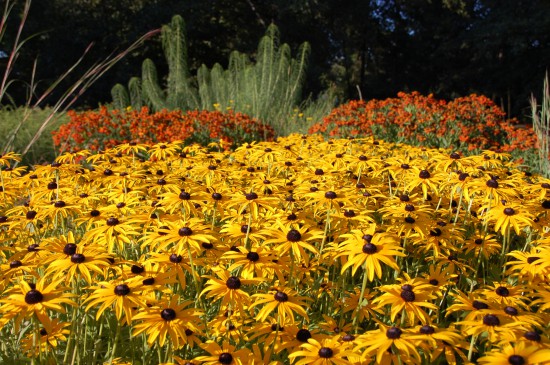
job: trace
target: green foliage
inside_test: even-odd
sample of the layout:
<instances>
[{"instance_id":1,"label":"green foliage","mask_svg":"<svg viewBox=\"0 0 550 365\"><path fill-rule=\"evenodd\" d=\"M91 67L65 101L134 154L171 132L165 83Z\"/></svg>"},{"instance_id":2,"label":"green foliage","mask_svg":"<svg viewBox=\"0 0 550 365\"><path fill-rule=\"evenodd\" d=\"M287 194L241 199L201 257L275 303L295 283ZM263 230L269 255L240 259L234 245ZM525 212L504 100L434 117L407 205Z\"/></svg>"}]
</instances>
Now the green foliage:
<instances>
[{"instance_id":1,"label":"green foliage","mask_svg":"<svg viewBox=\"0 0 550 365\"><path fill-rule=\"evenodd\" d=\"M292 58L289 44L280 44L280 36L278 28L274 25L270 25L259 43L255 62L251 61L247 55L235 51L231 52L227 71L218 62L210 69L204 64L197 71L195 88L190 82L184 20L176 14L170 24L162 27L162 40L169 71L165 89L161 86L155 65L149 58L143 62L141 82L133 77L134 89L129 84L130 93L121 91L123 87L119 84L112 88L113 106L120 109L127 106L137 108L146 105L156 111L167 109L191 110L199 108L205 110L235 110L266 122L272 126L278 134L282 134L289 129L288 124L296 108L300 107L311 110L312 114L324 114L330 110L332 103L327 95L320 104L310 101L302 104L302 88L304 84L310 51L310 45L306 42L299 47L296 58ZM313 112L318 106L322 112Z\"/></svg>"},{"instance_id":2,"label":"green foliage","mask_svg":"<svg viewBox=\"0 0 550 365\"><path fill-rule=\"evenodd\" d=\"M17 128L21 121L27 118L20 128L15 136L13 141L8 150L15 151L22 151L29 143L39 129L52 112L52 108L46 108L42 109L36 108L32 109L20 107L16 109L5 107L0 110L0 134L3 138L9 136ZM53 120L45 129L42 137L35 142L23 158L23 164L47 162L51 162L55 159L56 153L51 135L51 133L69 120L66 116L59 114ZM1 147L5 147L2 142Z\"/></svg>"},{"instance_id":3,"label":"green foliage","mask_svg":"<svg viewBox=\"0 0 550 365\"><path fill-rule=\"evenodd\" d=\"M548 76L548 72L544 80L542 96L542 100L539 108L537 101L533 95L531 98L531 107L533 126L538 142L538 157L537 166L539 173L546 177L550 177L550 98L550 89Z\"/></svg>"}]
</instances>

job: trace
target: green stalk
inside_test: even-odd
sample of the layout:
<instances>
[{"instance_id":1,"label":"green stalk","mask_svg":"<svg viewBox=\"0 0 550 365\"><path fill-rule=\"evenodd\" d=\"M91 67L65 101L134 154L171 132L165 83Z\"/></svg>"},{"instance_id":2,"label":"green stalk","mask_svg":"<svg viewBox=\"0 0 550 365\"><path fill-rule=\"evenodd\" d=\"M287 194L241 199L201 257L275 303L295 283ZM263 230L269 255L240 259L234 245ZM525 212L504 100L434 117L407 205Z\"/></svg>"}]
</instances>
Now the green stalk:
<instances>
[{"instance_id":1,"label":"green stalk","mask_svg":"<svg viewBox=\"0 0 550 365\"><path fill-rule=\"evenodd\" d=\"M358 314L357 316L358 311L362 309L363 303L363 298L365 291L366 287L367 279L366 260L363 266L363 277L360 295L358 302L357 308L355 310L353 314L353 326L356 333L358 324L357 322Z\"/></svg>"}]
</instances>

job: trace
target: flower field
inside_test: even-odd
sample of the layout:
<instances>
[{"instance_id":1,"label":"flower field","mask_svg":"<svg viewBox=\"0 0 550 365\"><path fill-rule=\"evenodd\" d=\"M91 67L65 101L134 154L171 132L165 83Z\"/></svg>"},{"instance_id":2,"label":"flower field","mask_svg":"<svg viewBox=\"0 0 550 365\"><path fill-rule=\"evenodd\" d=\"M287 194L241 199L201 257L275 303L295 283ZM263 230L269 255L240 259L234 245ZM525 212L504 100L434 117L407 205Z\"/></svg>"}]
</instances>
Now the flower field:
<instances>
[{"instance_id":1,"label":"flower field","mask_svg":"<svg viewBox=\"0 0 550 365\"><path fill-rule=\"evenodd\" d=\"M451 150L426 148L362 138L324 139L318 135L293 135L273 141L244 143L233 151L222 148L210 149L177 141L153 144L126 142L92 155L88 150L62 154L53 164L15 168L18 156L10 153L0 156L0 234L2 253L0 291L0 357L2 363L69 364L420 364L550 364L549 312L550 308L550 180L518 169L506 152L485 151L468 157Z\"/></svg>"}]
</instances>

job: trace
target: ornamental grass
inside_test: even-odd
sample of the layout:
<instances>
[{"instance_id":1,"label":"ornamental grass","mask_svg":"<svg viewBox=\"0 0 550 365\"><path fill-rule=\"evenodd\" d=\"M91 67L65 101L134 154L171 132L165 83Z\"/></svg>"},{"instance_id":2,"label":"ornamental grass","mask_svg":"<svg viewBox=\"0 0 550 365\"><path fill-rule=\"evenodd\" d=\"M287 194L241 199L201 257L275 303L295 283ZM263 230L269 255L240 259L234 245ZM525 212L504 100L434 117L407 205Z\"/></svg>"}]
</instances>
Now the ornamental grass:
<instances>
[{"instance_id":1,"label":"ornamental grass","mask_svg":"<svg viewBox=\"0 0 550 365\"><path fill-rule=\"evenodd\" d=\"M452 150L424 148L359 138L325 140L317 135L292 135L275 141L244 144L232 151L185 144L181 141L154 144L124 143L94 154L86 150L62 155L50 164L15 168L19 157L11 152L0 157L1 196L0 205L1 270L0 291L0 354L3 363L158 364L488 364L549 364L550 355L549 323L550 297L550 179L521 171L506 152L485 151L468 157Z\"/></svg>"}]
</instances>

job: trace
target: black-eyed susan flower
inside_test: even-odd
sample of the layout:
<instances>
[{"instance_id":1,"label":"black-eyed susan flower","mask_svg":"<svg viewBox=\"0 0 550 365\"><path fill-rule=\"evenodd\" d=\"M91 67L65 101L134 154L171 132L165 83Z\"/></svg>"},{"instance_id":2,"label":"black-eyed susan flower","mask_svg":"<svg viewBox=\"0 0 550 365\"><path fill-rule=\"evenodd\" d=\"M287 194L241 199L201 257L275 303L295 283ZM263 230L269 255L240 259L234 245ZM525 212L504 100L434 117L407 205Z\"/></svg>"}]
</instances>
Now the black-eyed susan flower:
<instances>
[{"instance_id":1,"label":"black-eyed susan flower","mask_svg":"<svg viewBox=\"0 0 550 365\"><path fill-rule=\"evenodd\" d=\"M300 350L290 353L289 356L293 362L297 359L296 365L352 365L347 359L347 355L355 355L352 351L343 346L338 340L339 336L325 338L320 341L310 338L307 343L302 344Z\"/></svg>"},{"instance_id":2,"label":"black-eyed susan flower","mask_svg":"<svg viewBox=\"0 0 550 365\"><path fill-rule=\"evenodd\" d=\"M436 297L432 294L431 285L422 278L417 278L411 279L407 277L407 280L402 280L401 284L387 285L383 285L378 288L383 294L375 298L374 302L380 308L390 304L390 317L391 321L395 321L396 317L399 315L406 317L410 324L415 324L417 320L426 325L431 322L430 316L424 309L428 309L437 313L438 306L429 302Z\"/></svg>"},{"instance_id":3,"label":"black-eyed susan flower","mask_svg":"<svg viewBox=\"0 0 550 365\"><path fill-rule=\"evenodd\" d=\"M220 346L217 342L211 341L210 340L200 346L210 355L196 357L196 360L201 362L201 364L208 365L244 365L249 363L248 359L250 355L250 350L243 348L236 351L236 347L225 341Z\"/></svg>"},{"instance_id":4,"label":"black-eyed susan flower","mask_svg":"<svg viewBox=\"0 0 550 365\"><path fill-rule=\"evenodd\" d=\"M269 235L273 238L269 238L264 241L264 245L274 245L274 249L280 255L291 254L296 262L304 261L307 266L310 259L310 254L320 254L314 244L315 241L320 242L323 236L323 232L315 228L306 226L289 229L282 224L277 223L269 231Z\"/></svg>"},{"instance_id":5,"label":"black-eyed susan flower","mask_svg":"<svg viewBox=\"0 0 550 365\"><path fill-rule=\"evenodd\" d=\"M23 280L11 289L7 297L0 299L1 306L0 312L7 314L17 313L20 320L23 318L29 318L35 315L45 328L49 329L52 320L48 312L51 311L59 313L66 313L66 308L72 306L76 306L76 304L72 299L75 295L67 291L66 287L61 286L62 279L50 281L43 277L35 283L30 283Z\"/></svg>"},{"instance_id":6,"label":"black-eyed susan flower","mask_svg":"<svg viewBox=\"0 0 550 365\"><path fill-rule=\"evenodd\" d=\"M487 213L486 217L487 222L491 222L494 223L494 230L501 233L504 237L508 235L512 228L516 234L519 235L521 230L531 226L533 217L532 214L518 205L498 205L492 207Z\"/></svg>"},{"instance_id":7,"label":"black-eyed susan flower","mask_svg":"<svg viewBox=\"0 0 550 365\"><path fill-rule=\"evenodd\" d=\"M89 290L93 290L82 304L87 304L86 309L88 311L92 308L97 308L96 321L100 318L104 311L114 306L116 318L120 320L124 313L124 321L131 324L134 308L142 308L146 307L146 299L137 292L142 283L136 281L132 282L116 281L112 282L101 282L88 288Z\"/></svg>"},{"instance_id":8,"label":"black-eyed susan flower","mask_svg":"<svg viewBox=\"0 0 550 365\"><path fill-rule=\"evenodd\" d=\"M252 296L253 302L251 308L261 305L264 305L254 318L259 321L265 321L271 314L279 319L279 323L287 323L285 322L294 323L295 321L295 313L308 321L309 318L305 309L309 306L305 303L312 299L306 297L300 296L293 290L283 286L274 288L267 294L255 294Z\"/></svg>"},{"instance_id":9,"label":"black-eyed susan flower","mask_svg":"<svg viewBox=\"0 0 550 365\"><path fill-rule=\"evenodd\" d=\"M67 341L67 336L70 332L68 327L72 324L68 322L63 322L55 318L54 317L48 325L48 328L42 326L36 331L30 332L26 337L21 340L21 349L25 352L27 357L39 357L41 353L44 354L51 353L58 346L59 342L63 342Z\"/></svg>"},{"instance_id":10,"label":"black-eyed susan flower","mask_svg":"<svg viewBox=\"0 0 550 365\"><path fill-rule=\"evenodd\" d=\"M545 349L535 346L528 346L522 342L514 344L505 344L500 348L496 348L488 352L477 360L479 364L502 365L542 365L550 363L550 349Z\"/></svg>"},{"instance_id":11,"label":"black-eyed susan flower","mask_svg":"<svg viewBox=\"0 0 550 365\"><path fill-rule=\"evenodd\" d=\"M182 302L179 295L173 295L170 299L159 301L158 304L150 308L146 307L141 309L134 315L133 320L138 323L133 325L133 335L136 336L142 333L147 334L147 342L150 347L158 340L158 345L162 347L166 341L170 341L175 349L181 348L188 342L186 332L187 328L194 333L200 333L201 330L199 325L201 312L200 310L192 308L193 302L184 300Z\"/></svg>"},{"instance_id":12,"label":"black-eyed susan flower","mask_svg":"<svg viewBox=\"0 0 550 365\"><path fill-rule=\"evenodd\" d=\"M105 252L99 247L76 245L67 244L63 250L68 252L64 258L58 258L50 263L46 271L46 275L51 277L64 279L68 283L83 278L89 284L93 283L92 272L102 276L104 271L110 264L111 255Z\"/></svg>"},{"instance_id":13,"label":"black-eyed susan flower","mask_svg":"<svg viewBox=\"0 0 550 365\"><path fill-rule=\"evenodd\" d=\"M367 332L357 337L356 341L357 345L354 350L357 351L362 351L361 356L362 360L369 363L374 355L377 364L390 363L394 356L393 349L395 349L399 354L403 363L414 364L420 363L420 356L417 348L414 343L414 340L409 339L410 331L396 326L385 326L380 324L378 328Z\"/></svg>"},{"instance_id":14,"label":"black-eyed susan flower","mask_svg":"<svg viewBox=\"0 0 550 365\"><path fill-rule=\"evenodd\" d=\"M213 276L206 276L210 279L206 282L204 290L200 294L200 296L205 295L206 298L212 298L213 301L221 300L221 306L224 307L230 306L232 310L238 308L242 313L244 307L250 305L250 296L247 292L243 290L242 285L257 284L263 280L257 278L251 279L246 279L231 275L228 270L217 270L215 273L217 277Z\"/></svg>"},{"instance_id":15,"label":"black-eyed susan flower","mask_svg":"<svg viewBox=\"0 0 550 365\"><path fill-rule=\"evenodd\" d=\"M124 251L124 246L127 244L132 244L132 238L141 234L135 229L138 228L128 223L127 218L121 217L112 216L104 218L104 220L97 223L95 227L86 232L82 240L87 243L94 243L107 248L107 252L113 253L115 246L119 252Z\"/></svg>"},{"instance_id":16,"label":"black-eyed susan flower","mask_svg":"<svg viewBox=\"0 0 550 365\"><path fill-rule=\"evenodd\" d=\"M375 232L371 229L366 234L366 231L357 229L340 236L345 240L339 244L337 257L348 257L340 272L343 273L351 266L353 276L360 267L362 267L369 281L373 281L375 276L381 279L383 274L383 264L391 268L396 271L400 271L395 258L405 256L395 236L387 233Z\"/></svg>"}]
</instances>

